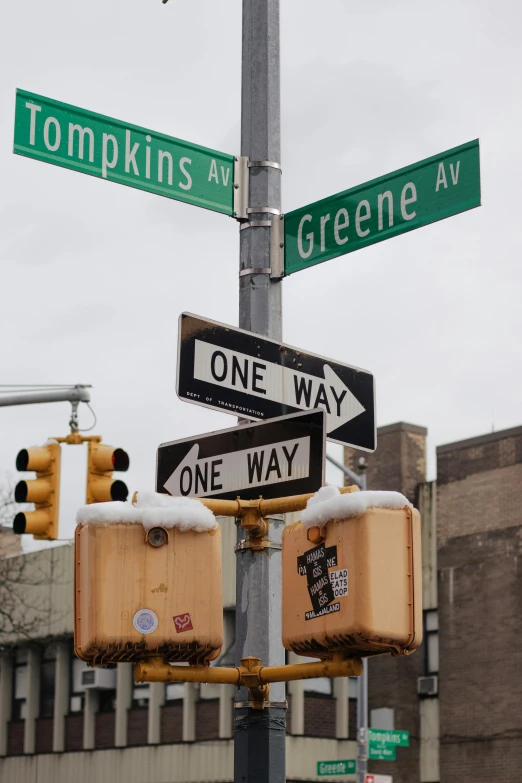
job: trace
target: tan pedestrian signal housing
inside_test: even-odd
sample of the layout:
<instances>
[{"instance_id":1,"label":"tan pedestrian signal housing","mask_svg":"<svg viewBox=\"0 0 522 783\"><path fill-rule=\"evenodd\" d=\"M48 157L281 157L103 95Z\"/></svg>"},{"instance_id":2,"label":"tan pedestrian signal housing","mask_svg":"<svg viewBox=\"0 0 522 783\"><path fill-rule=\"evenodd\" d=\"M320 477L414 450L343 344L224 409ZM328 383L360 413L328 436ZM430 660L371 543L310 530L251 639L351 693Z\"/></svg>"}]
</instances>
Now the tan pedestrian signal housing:
<instances>
[{"instance_id":1,"label":"tan pedestrian signal housing","mask_svg":"<svg viewBox=\"0 0 522 783\"><path fill-rule=\"evenodd\" d=\"M141 492L145 499L142 505L119 502L91 504L78 511L75 539L75 651L78 657L94 665L126 661L141 661L153 655L160 656L167 662L205 663L218 657L223 643L221 549L220 529L212 513L196 501L185 498L169 498Z\"/></svg>"},{"instance_id":2,"label":"tan pedestrian signal housing","mask_svg":"<svg viewBox=\"0 0 522 783\"><path fill-rule=\"evenodd\" d=\"M348 651L356 657L387 653L398 655L412 653L422 642L422 595L420 532L420 515L400 493L382 492L357 492L331 498L330 513L327 501L302 511L302 520L285 528L283 535L283 643L286 649L305 656L330 657L333 651ZM378 504L387 503L393 507L372 506L372 502ZM314 525L317 519L323 526Z\"/></svg>"}]
</instances>

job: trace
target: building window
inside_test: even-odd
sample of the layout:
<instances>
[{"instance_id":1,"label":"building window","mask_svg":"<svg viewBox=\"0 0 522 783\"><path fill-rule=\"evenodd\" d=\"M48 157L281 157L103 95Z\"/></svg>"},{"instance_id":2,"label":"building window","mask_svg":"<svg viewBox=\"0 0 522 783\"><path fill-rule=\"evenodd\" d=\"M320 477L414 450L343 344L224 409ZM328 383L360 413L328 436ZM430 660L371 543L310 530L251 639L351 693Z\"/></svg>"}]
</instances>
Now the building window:
<instances>
[{"instance_id":1,"label":"building window","mask_svg":"<svg viewBox=\"0 0 522 783\"><path fill-rule=\"evenodd\" d=\"M15 662L13 676L13 690L12 713L12 721L24 720L26 716L27 684L27 669L28 653L27 649L21 648L17 648L15 655Z\"/></svg>"},{"instance_id":2,"label":"building window","mask_svg":"<svg viewBox=\"0 0 522 783\"><path fill-rule=\"evenodd\" d=\"M168 683L166 687L166 701L169 702L176 701L184 698L184 683Z\"/></svg>"},{"instance_id":3,"label":"building window","mask_svg":"<svg viewBox=\"0 0 522 783\"><path fill-rule=\"evenodd\" d=\"M177 701L184 698L185 690L185 684L181 682L177 683L174 682L166 684L165 695L166 702L170 702ZM177 662L175 666L188 666L189 664L182 662Z\"/></svg>"},{"instance_id":4,"label":"building window","mask_svg":"<svg viewBox=\"0 0 522 783\"><path fill-rule=\"evenodd\" d=\"M425 671L426 675L434 675L438 674L439 668L439 659L438 610L428 610L424 612L424 629L425 651Z\"/></svg>"},{"instance_id":5,"label":"building window","mask_svg":"<svg viewBox=\"0 0 522 783\"><path fill-rule=\"evenodd\" d=\"M56 671L56 648L54 644L46 646L43 650L40 666L40 717L52 717L54 710Z\"/></svg>"},{"instance_id":6,"label":"building window","mask_svg":"<svg viewBox=\"0 0 522 783\"><path fill-rule=\"evenodd\" d=\"M312 679L303 679L303 689L305 693L312 693L329 696L332 696L333 692L332 687L332 680L329 678L312 678ZM318 659L304 656L299 656L299 662L305 663L307 662L318 663ZM288 663L288 653L286 656L286 663Z\"/></svg>"},{"instance_id":7,"label":"building window","mask_svg":"<svg viewBox=\"0 0 522 783\"><path fill-rule=\"evenodd\" d=\"M132 704L132 708L141 707L147 707L149 702L150 694L150 684L146 683L143 684L134 682L133 687Z\"/></svg>"},{"instance_id":8,"label":"building window","mask_svg":"<svg viewBox=\"0 0 522 783\"><path fill-rule=\"evenodd\" d=\"M70 674L71 681L70 694L70 703L69 707L70 713L75 713L82 712L84 708L85 690L81 683L81 673L85 668L85 663L74 655L74 650L71 655Z\"/></svg>"}]
</instances>

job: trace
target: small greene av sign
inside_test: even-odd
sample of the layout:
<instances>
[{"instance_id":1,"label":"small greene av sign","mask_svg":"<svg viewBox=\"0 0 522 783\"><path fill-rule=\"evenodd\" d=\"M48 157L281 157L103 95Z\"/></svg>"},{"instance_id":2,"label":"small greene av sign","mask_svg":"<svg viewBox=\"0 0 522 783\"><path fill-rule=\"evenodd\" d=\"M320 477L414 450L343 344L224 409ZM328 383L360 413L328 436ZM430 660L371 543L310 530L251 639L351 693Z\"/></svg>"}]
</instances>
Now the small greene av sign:
<instances>
[{"instance_id":1,"label":"small greene av sign","mask_svg":"<svg viewBox=\"0 0 522 783\"><path fill-rule=\"evenodd\" d=\"M234 157L140 127L25 91L17 90L15 122L14 153L18 154L206 208L229 215L233 215L234 169Z\"/></svg>"},{"instance_id":2,"label":"small greene av sign","mask_svg":"<svg viewBox=\"0 0 522 783\"><path fill-rule=\"evenodd\" d=\"M317 776L344 775L351 774L355 774L356 770L356 760L334 760L332 761L321 761L317 762Z\"/></svg>"}]
</instances>

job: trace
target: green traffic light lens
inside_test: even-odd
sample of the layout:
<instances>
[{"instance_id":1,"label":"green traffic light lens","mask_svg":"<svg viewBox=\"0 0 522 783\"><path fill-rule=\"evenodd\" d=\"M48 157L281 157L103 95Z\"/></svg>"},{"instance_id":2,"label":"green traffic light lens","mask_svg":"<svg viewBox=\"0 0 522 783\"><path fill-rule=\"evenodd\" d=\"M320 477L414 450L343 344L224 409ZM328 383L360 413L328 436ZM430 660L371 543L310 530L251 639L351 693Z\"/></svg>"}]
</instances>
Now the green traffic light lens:
<instances>
[{"instance_id":1,"label":"green traffic light lens","mask_svg":"<svg viewBox=\"0 0 522 783\"><path fill-rule=\"evenodd\" d=\"M128 489L126 485L123 481L119 480L114 480L110 488L111 498L114 501L126 501L128 496Z\"/></svg>"},{"instance_id":2,"label":"green traffic light lens","mask_svg":"<svg viewBox=\"0 0 522 783\"><path fill-rule=\"evenodd\" d=\"M13 532L18 535L24 534L26 529L26 518L25 513L21 512L15 516L13 523Z\"/></svg>"}]
</instances>

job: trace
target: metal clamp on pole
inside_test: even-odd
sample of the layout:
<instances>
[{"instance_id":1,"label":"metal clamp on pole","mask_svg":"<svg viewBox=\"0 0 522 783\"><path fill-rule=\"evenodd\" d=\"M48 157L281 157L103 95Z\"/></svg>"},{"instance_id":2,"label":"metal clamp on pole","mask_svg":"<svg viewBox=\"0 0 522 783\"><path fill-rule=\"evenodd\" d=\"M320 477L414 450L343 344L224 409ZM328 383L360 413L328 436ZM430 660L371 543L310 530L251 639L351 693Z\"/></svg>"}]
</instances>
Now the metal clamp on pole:
<instances>
[{"instance_id":1,"label":"metal clamp on pole","mask_svg":"<svg viewBox=\"0 0 522 783\"><path fill-rule=\"evenodd\" d=\"M247 210L249 194L249 172L248 168L250 164L247 156L239 156L235 158L234 169L234 190L233 215L236 219L243 220L247 219Z\"/></svg>"},{"instance_id":2,"label":"metal clamp on pole","mask_svg":"<svg viewBox=\"0 0 522 783\"><path fill-rule=\"evenodd\" d=\"M261 206L257 207L250 207L246 210L248 214L255 213L266 213L276 215L280 215L281 213L279 209L274 208L266 206Z\"/></svg>"},{"instance_id":3,"label":"metal clamp on pole","mask_svg":"<svg viewBox=\"0 0 522 783\"><path fill-rule=\"evenodd\" d=\"M239 272L239 277L241 277L252 274L266 274L270 275L272 271L271 267L267 267L259 268L251 267L244 269Z\"/></svg>"},{"instance_id":4,"label":"metal clamp on pole","mask_svg":"<svg viewBox=\"0 0 522 783\"><path fill-rule=\"evenodd\" d=\"M240 231L250 228L255 227L272 227L272 221L268 220L250 220L252 221L245 222L240 225Z\"/></svg>"},{"instance_id":5,"label":"metal clamp on pole","mask_svg":"<svg viewBox=\"0 0 522 783\"><path fill-rule=\"evenodd\" d=\"M272 271L271 276L272 279L281 279L284 275L284 215L279 215L279 217L274 217L271 222L270 251L270 263Z\"/></svg>"},{"instance_id":6,"label":"metal clamp on pole","mask_svg":"<svg viewBox=\"0 0 522 783\"><path fill-rule=\"evenodd\" d=\"M282 173L282 169L280 164L276 162L268 161L248 161L248 168L272 168L278 170Z\"/></svg>"}]
</instances>

